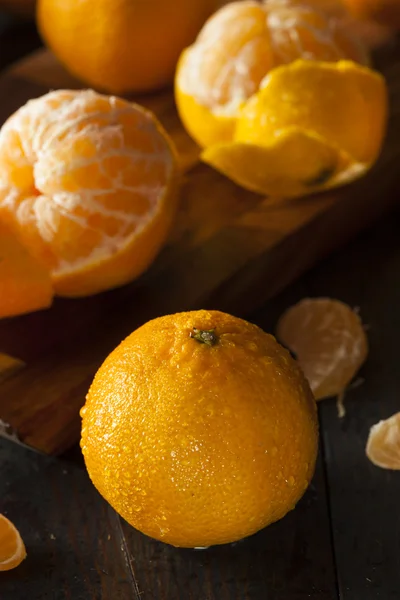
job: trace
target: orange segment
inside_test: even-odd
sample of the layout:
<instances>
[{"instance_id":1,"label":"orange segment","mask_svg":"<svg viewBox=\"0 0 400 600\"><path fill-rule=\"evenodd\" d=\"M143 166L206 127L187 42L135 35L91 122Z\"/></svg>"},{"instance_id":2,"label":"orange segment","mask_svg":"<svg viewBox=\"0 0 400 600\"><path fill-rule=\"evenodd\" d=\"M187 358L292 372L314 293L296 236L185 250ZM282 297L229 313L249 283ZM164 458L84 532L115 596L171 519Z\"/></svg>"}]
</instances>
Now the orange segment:
<instances>
[{"instance_id":1,"label":"orange segment","mask_svg":"<svg viewBox=\"0 0 400 600\"><path fill-rule=\"evenodd\" d=\"M22 539L18 531L12 523L5 516L0 514L0 571L7 571L19 566L26 557L26 550Z\"/></svg>"},{"instance_id":2,"label":"orange segment","mask_svg":"<svg viewBox=\"0 0 400 600\"><path fill-rule=\"evenodd\" d=\"M196 41L181 57L176 76L176 95L178 108L182 119L190 134L204 148L214 139L214 143L228 141L218 137L219 121L226 124L226 119L235 119L241 106L258 91L264 78L277 66L290 63L299 58L310 60L333 61L347 58L363 64L368 64L368 57L362 45L350 34L342 29L339 21L329 19L325 12L305 3L289 3L277 0L261 3L250 0L245 0L224 6L207 22ZM199 106L214 117L206 120L207 126L203 129L203 121L198 120ZM218 134L210 137L210 131L213 121Z\"/></svg>"},{"instance_id":3,"label":"orange segment","mask_svg":"<svg viewBox=\"0 0 400 600\"><path fill-rule=\"evenodd\" d=\"M400 412L390 418L379 422L371 428L366 448L366 454L373 464L382 468L396 470L400 470Z\"/></svg>"},{"instance_id":4,"label":"orange segment","mask_svg":"<svg viewBox=\"0 0 400 600\"><path fill-rule=\"evenodd\" d=\"M53 298L53 289L51 279L47 270L36 260L28 252L4 225L0 224L0 318L8 317L49 307Z\"/></svg>"},{"instance_id":5,"label":"orange segment","mask_svg":"<svg viewBox=\"0 0 400 600\"><path fill-rule=\"evenodd\" d=\"M280 319L277 326L277 338L295 354L317 400L341 394L349 384L367 358L368 350L368 341L360 318L357 313L344 303L331 299L320 298L316 299L306 299L289 309Z\"/></svg>"},{"instance_id":6,"label":"orange segment","mask_svg":"<svg viewBox=\"0 0 400 600\"><path fill-rule=\"evenodd\" d=\"M15 113L4 125L0 133L0 213L10 224L21 240L51 272L57 294L76 296L94 293L123 284L141 274L149 265L165 240L175 209L178 174L175 152L164 130L152 114L140 107L114 97L103 96L91 91L66 91L60 90L32 101Z\"/></svg>"}]
</instances>

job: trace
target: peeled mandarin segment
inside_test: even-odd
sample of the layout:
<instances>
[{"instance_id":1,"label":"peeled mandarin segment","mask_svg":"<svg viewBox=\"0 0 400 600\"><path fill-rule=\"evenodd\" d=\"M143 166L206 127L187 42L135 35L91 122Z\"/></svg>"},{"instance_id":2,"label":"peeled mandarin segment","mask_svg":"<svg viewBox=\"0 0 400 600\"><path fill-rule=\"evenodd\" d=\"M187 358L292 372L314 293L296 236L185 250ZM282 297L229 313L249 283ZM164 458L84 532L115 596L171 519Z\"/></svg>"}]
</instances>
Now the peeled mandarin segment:
<instances>
[{"instance_id":1,"label":"peeled mandarin segment","mask_svg":"<svg viewBox=\"0 0 400 600\"><path fill-rule=\"evenodd\" d=\"M114 97L103 96L89 90L79 91L60 90L29 102L9 119L0 131L0 214L13 228L23 242L51 272L56 292L60 295L77 296L90 294L121 285L133 279L149 266L164 241L173 217L177 201L178 170L175 150L167 135L152 113L138 106Z\"/></svg>"},{"instance_id":2,"label":"peeled mandarin segment","mask_svg":"<svg viewBox=\"0 0 400 600\"><path fill-rule=\"evenodd\" d=\"M314 135L295 127L291 127L283 131L272 140L269 145L257 145L253 143L235 142L229 144L212 146L202 153L202 159L240 185L254 192L271 195L293 197L306 195L326 186L334 177L337 172L342 161L336 148L328 145L324 140Z\"/></svg>"},{"instance_id":3,"label":"peeled mandarin segment","mask_svg":"<svg viewBox=\"0 0 400 600\"><path fill-rule=\"evenodd\" d=\"M368 352L368 341L360 317L347 305L336 300L320 298L318 299L306 299L289 309L280 319L277 326L277 336L280 341L295 354L317 400L338 395L344 391L367 358Z\"/></svg>"},{"instance_id":4,"label":"peeled mandarin segment","mask_svg":"<svg viewBox=\"0 0 400 600\"><path fill-rule=\"evenodd\" d=\"M333 63L299 60L290 65L278 67L263 82L260 92L252 97L242 109L237 125L235 141L248 143L269 145L281 130L294 126L316 134L344 153L352 157L354 162L370 164L376 160L381 148L387 125L388 101L387 88L384 78L379 74L369 69L348 61Z\"/></svg>"},{"instance_id":5,"label":"peeled mandarin segment","mask_svg":"<svg viewBox=\"0 0 400 600\"><path fill-rule=\"evenodd\" d=\"M12 523L4 516L0 514L0 571L8 571L18 566L26 557L26 550L22 539L18 531Z\"/></svg>"},{"instance_id":6,"label":"peeled mandarin segment","mask_svg":"<svg viewBox=\"0 0 400 600\"><path fill-rule=\"evenodd\" d=\"M382 468L396 470L400 470L400 412L386 420L382 420L371 428L366 448L366 454L373 464Z\"/></svg>"},{"instance_id":7,"label":"peeled mandarin segment","mask_svg":"<svg viewBox=\"0 0 400 600\"><path fill-rule=\"evenodd\" d=\"M53 297L53 288L49 272L44 266L29 254L27 250L10 231L0 224L0 318L9 317L46 308L51 305Z\"/></svg>"}]
</instances>

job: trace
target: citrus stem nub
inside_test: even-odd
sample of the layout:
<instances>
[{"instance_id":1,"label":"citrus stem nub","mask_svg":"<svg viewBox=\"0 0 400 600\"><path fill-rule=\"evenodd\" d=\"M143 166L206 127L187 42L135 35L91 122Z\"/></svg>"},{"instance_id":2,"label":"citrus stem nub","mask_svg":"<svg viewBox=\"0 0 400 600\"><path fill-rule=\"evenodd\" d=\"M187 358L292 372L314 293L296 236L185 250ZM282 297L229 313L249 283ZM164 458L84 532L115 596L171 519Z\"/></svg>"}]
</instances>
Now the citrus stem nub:
<instances>
[{"instance_id":1,"label":"citrus stem nub","mask_svg":"<svg viewBox=\"0 0 400 600\"><path fill-rule=\"evenodd\" d=\"M212 330L200 330L196 328L193 328L193 332L190 333L190 337L191 337L199 342L207 345L211 347L217 344L218 338L216 334L214 329Z\"/></svg>"}]
</instances>

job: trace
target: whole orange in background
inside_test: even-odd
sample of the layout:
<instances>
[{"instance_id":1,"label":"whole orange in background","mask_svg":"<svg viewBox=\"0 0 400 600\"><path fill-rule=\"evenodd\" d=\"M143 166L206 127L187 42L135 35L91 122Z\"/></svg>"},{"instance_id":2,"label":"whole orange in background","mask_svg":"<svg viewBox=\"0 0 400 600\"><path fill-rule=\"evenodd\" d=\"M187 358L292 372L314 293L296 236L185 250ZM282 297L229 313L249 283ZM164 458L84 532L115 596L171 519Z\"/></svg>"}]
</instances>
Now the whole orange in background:
<instances>
[{"instance_id":1,"label":"whole orange in background","mask_svg":"<svg viewBox=\"0 0 400 600\"><path fill-rule=\"evenodd\" d=\"M314 471L318 442L318 429L315 402L305 378L294 360L272 337L250 323L218 311L197 311L158 318L140 327L112 352L97 373L82 411L82 449L89 475L99 492L130 524L147 535L176 546L201 547L232 542L250 535L282 517L294 507L308 486Z\"/></svg>"},{"instance_id":2,"label":"whole orange in background","mask_svg":"<svg viewBox=\"0 0 400 600\"><path fill-rule=\"evenodd\" d=\"M343 0L344 3L351 12L358 17L374 20L393 29L400 29L400 4L399 0Z\"/></svg>"},{"instance_id":3,"label":"whole orange in background","mask_svg":"<svg viewBox=\"0 0 400 600\"><path fill-rule=\"evenodd\" d=\"M49 270L56 294L64 296L85 296L125 284L141 274L152 262L165 240L175 213L179 175L174 147L160 124L152 113L136 105L117 98L101 95L89 90L78 91L58 90L29 102L8 119L0 131L0 220L6 221L31 254Z\"/></svg>"},{"instance_id":4,"label":"whole orange in background","mask_svg":"<svg viewBox=\"0 0 400 600\"><path fill-rule=\"evenodd\" d=\"M0 515L0 571L7 571L17 567L26 557L26 551L24 543L18 531L12 522L8 518L1 514Z\"/></svg>"},{"instance_id":5,"label":"whole orange in background","mask_svg":"<svg viewBox=\"0 0 400 600\"><path fill-rule=\"evenodd\" d=\"M94 87L115 93L153 90L171 83L178 58L182 49L191 43L206 19L219 4L217 0L80 0L39 0L37 10L38 26L44 40L62 63L72 74Z\"/></svg>"}]
</instances>

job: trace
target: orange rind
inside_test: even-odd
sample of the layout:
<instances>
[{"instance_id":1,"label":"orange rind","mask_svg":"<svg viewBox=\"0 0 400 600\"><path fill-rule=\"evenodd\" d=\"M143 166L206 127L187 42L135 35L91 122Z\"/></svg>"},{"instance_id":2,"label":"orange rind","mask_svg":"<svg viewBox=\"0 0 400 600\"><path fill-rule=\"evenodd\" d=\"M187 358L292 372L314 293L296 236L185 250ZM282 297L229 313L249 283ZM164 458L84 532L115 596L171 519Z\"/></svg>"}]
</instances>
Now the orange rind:
<instances>
[{"instance_id":1,"label":"orange rind","mask_svg":"<svg viewBox=\"0 0 400 600\"><path fill-rule=\"evenodd\" d=\"M204 161L247 189L263 194L290 197L301 196L345 184L365 174L375 162L381 150L386 129L387 113L387 89L383 77L367 68L348 61L333 63L298 60L291 64L276 68L265 78L259 92L250 98L240 111L231 142L215 144L204 150L202 156Z\"/></svg>"}]
</instances>

